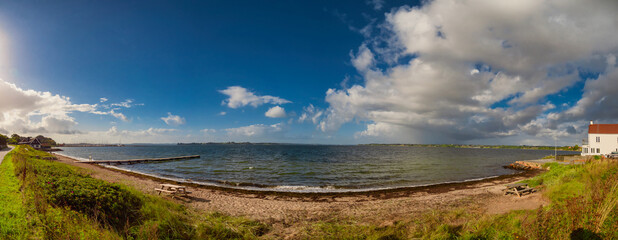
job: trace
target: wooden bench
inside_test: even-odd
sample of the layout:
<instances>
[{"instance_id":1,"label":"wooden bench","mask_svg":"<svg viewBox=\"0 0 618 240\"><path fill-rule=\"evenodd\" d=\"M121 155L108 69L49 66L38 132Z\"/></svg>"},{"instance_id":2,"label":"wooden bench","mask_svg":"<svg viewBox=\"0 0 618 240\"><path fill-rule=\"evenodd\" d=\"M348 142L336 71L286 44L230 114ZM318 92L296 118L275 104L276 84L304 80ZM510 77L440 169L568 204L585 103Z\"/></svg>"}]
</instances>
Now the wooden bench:
<instances>
[{"instance_id":1,"label":"wooden bench","mask_svg":"<svg viewBox=\"0 0 618 240\"><path fill-rule=\"evenodd\" d=\"M529 188L527 183L516 183L514 184L508 184L504 190L506 195L510 193L518 195L520 198L523 193L531 193L537 191L533 188Z\"/></svg>"},{"instance_id":2,"label":"wooden bench","mask_svg":"<svg viewBox=\"0 0 618 240\"><path fill-rule=\"evenodd\" d=\"M177 185L167 184L162 184L161 183L160 188L155 188L159 195L163 192L171 194L172 196L173 197L177 195L181 195L186 196L192 192L186 190L186 187Z\"/></svg>"}]
</instances>

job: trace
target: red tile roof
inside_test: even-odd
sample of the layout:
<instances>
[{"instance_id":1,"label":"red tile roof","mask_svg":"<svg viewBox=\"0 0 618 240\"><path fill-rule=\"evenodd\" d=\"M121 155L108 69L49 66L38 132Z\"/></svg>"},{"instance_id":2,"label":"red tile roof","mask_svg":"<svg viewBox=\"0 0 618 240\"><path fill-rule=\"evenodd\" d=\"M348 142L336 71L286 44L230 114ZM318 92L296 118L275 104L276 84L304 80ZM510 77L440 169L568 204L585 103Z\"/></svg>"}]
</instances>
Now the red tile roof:
<instances>
[{"instance_id":1,"label":"red tile roof","mask_svg":"<svg viewBox=\"0 0 618 240\"><path fill-rule=\"evenodd\" d=\"M587 133L598 134L618 134L618 124L591 124L593 125L589 125L589 132Z\"/></svg>"}]
</instances>

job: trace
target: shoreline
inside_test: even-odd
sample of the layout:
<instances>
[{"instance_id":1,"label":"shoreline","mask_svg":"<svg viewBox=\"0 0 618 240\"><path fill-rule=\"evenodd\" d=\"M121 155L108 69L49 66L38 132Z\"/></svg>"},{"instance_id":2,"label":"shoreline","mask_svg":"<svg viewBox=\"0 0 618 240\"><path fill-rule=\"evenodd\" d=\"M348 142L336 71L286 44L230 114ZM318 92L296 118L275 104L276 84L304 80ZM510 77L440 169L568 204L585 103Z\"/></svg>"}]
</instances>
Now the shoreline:
<instances>
[{"instance_id":1,"label":"shoreline","mask_svg":"<svg viewBox=\"0 0 618 240\"><path fill-rule=\"evenodd\" d=\"M319 196L333 197L364 196L382 195L386 194L390 197L403 197L420 192L435 193L442 193L454 190L467 189L471 188L475 185L498 180L508 180L522 177L527 178L534 177L545 170L523 170L517 173L465 180L413 186L370 189L347 189L337 190L331 189L323 191L281 190L269 188L249 187L237 187L220 184L189 181L181 179L170 178L119 168L115 166L107 166L99 164L94 164L93 166L114 171L125 174L169 183L178 184L199 188L238 193L296 197Z\"/></svg>"},{"instance_id":2,"label":"shoreline","mask_svg":"<svg viewBox=\"0 0 618 240\"><path fill-rule=\"evenodd\" d=\"M94 178L100 179L108 182L121 184L150 195L170 200L183 205L195 211L207 214L217 212L232 216L243 217L262 222L272 227L269 235L277 239L293 238L309 226L325 222L337 222L343 219L379 226L391 226L400 221L405 221L436 212L463 211L474 214L501 214L516 210L533 210L549 203L540 193L531 194L520 197L512 195L504 195L503 186L532 177L542 171L525 172L474 181L363 192L333 193L302 193L254 191L201 185L167 180L98 165L76 163L74 159L58 155L58 162L73 166ZM187 196L172 197L166 194L159 194L154 190L163 183L169 183L186 186L192 193Z\"/></svg>"},{"instance_id":3,"label":"shoreline","mask_svg":"<svg viewBox=\"0 0 618 240\"><path fill-rule=\"evenodd\" d=\"M312 197L343 197L366 196L379 196L384 199L409 196L420 192L433 193L443 193L455 190L467 189L474 188L474 185L497 181L508 181L514 179L534 177L545 170L523 170L516 173L459 181L455 181L431 184L387 188L367 189L345 189L339 190L331 189L324 191L305 191L285 190L269 188L235 186L213 183L195 182L182 179L171 178L124 169L111 165L107 166L102 164L92 164L92 166L140 178L153 180L167 183L180 184L196 188L251 195L270 196L282 196L299 198ZM63 157L75 162L80 161L77 157L54 153L55 155Z\"/></svg>"}]
</instances>

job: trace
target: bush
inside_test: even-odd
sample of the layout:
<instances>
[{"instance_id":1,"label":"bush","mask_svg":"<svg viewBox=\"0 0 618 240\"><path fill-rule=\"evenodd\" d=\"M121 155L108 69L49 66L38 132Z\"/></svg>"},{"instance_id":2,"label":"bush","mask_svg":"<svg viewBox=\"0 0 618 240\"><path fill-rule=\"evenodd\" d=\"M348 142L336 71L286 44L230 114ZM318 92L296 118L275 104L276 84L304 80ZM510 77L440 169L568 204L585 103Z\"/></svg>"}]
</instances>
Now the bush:
<instances>
[{"instance_id":1,"label":"bush","mask_svg":"<svg viewBox=\"0 0 618 240\"><path fill-rule=\"evenodd\" d=\"M0 134L0 149L4 148L7 145L8 137L4 135Z\"/></svg>"},{"instance_id":2,"label":"bush","mask_svg":"<svg viewBox=\"0 0 618 240\"><path fill-rule=\"evenodd\" d=\"M141 217L139 210L142 205L142 200L138 197L119 185L92 178L84 174L79 173L67 165L37 159L31 156L38 156L45 155L45 153L34 150L28 146L20 146L14 160L16 167L15 171L25 185L31 188L35 196L35 206L41 212L40 206L48 203L56 207L67 207L75 211L82 213L104 225L108 225L120 232L126 232L130 225ZM30 156L29 160L23 156Z\"/></svg>"},{"instance_id":3,"label":"bush","mask_svg":"<svg viewBox=\"0 0 618 240\"><path fill-rule=\"evenodd\" d=\"M19 177L24 193L25 203L31 214L32 238L39 239L117 239L123 237L127 239L219 239L223 237L250 239L266 233L269 229L263 224L241 218L230 217L217 214L197 215L181 205L157 197L146 195L118 184L114 184L93 178L70 166L52 161L40 160L35 156L44 157L48 154L35 150L28 146L19 146L12 154L15 175Z\"/></svg>"},{"instance_id":4,"label":"bush","mask_svg":"<svg viewBox=\"0 0 618 240\"><path fill-rule=\"evenodd\" d=\"M38 178L38 185L43 191L49 203L63 207L68 207L73 210L83 213L103 224L110 224L115 230L124 231L129 227L131 223L136 221L140 218L140 214L139 210L142 205L142 200L116 184L112 184L99 180L88 177L62 177L54 176L54 171L50 171Z\"/></svg>"}]
</instances>

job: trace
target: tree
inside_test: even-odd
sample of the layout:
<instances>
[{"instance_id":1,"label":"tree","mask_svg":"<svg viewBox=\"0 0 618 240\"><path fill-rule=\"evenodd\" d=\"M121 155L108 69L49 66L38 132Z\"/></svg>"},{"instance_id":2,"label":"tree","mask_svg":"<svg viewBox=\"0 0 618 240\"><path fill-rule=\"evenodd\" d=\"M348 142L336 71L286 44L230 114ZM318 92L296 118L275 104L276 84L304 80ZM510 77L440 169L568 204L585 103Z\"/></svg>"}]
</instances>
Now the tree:
<instances>
[{"instance_id":1,"label":"tree","mask_svg":"<svg viewBox=\"0 0 618 240\"><path fill-rule=\"evenodd\" d=\"M0 147L7 145L8 139L8 137L4 135L0 134Z\"/></svg>"},{"instance_id":2,"label":"tree","mask_svg":"<svg viewBox=\"0 0 618 240\"><path fill-rule=\"evenodd\" d=\"M51 138L45 137L41 135L39 135L34 138L38 139L42 144L48 144L52 146L56 146L56 142Z\"/></svg>"},{"instance_id":3,"label":"tree","mask_svg":"<svg viewBox=\"0 0 618 240\"><path fill-rule=\"evenodd\" d=\"M20 142L21 138L22 137L17 134L12 134L10 139L8 141L9 144L18 144Z\"/></svg>"}]
</instances>

